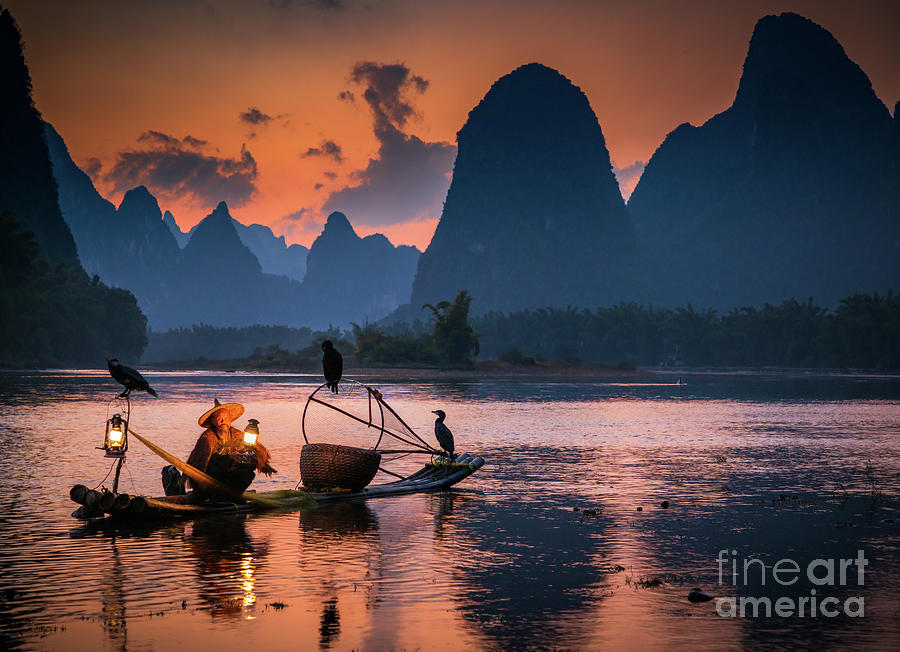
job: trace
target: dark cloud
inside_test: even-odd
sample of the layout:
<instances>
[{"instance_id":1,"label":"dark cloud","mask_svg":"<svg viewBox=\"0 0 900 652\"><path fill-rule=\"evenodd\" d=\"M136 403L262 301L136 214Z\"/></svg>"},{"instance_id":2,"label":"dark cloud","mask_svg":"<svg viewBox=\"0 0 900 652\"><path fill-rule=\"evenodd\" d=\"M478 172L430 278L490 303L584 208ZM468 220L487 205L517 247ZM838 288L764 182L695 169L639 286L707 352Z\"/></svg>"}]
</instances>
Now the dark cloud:
<instances>
[{"instance_id":1,"label":"dark cloud","mask_svg":"<svg viewBox=\"0 0 900 652\"><path fill-rule=\"evenodd\" d=\"M457 148L448 142L426 142L415 136L404 132L407 121L417 115L409 94L425 92L429 84L428 80L413 74L405 64L380 64L372 62L357 62L351 74L351 81L364 86L363 97L372 111L374 134L380 145L376 156L370 159L365 169L354 172L352 176L355 185L332 192L322 208L327 212L338 210L350 215L355 223L382 226L421 219L438 218L450 183L450 175Z\"/></svg>"},{"instance_id":2,"label":"dark cloud","mask_svg":"<svg viewBox=\"0 0 900 652\"><path fill-rule=\"evenodd\" d=\"M346 90L339 93L338 98L340 100L352 103L355 102L355 96L352 91Z\"/></svg>"},{"instance_id":3,"label":"dark cloud","mask_svg":"<svg viewBox=\"0 0 900 652\"><path fill-rule=\"evenodd\" d=\"M88 157L81 167L89 177L96 178L99 174L102 168L102 163L98 157Z\"/></svg>"},{"instance_id":4,"label":"dark cloud","mask_svg":"<svg viewBox=\"0 0 900 652\"><path fill-rule=\"evenodd\" d=\"M337 173L331 171L327 171L322 174L328 179L333 180L337 178Z\"/></svg>"},{"instance_id":5,"label":"dark cloud","mask_svg":"<svg viewBox=\"0 0 900 652\"><path fill-rule=\"evenodd\" d=\"M258 107L250 107L248 110L239 114L239 119L240 121L250 125L262 125L264 126L274 119L273 117L264 113Z\"/></svg>"},{"instance_id":6,"label":"dark cloud","mask_svg":"<svg viewBox=\"0 0 900 652\"><path fill-rule=\"evenodd\" d=\"M319 190L324 187L324 184L322 183L317 183L315 184L314 185L314 190Z\"/></svg>"},{"instance_id":7,"label":"dark cloud","mask_svg":"<svg viewBox=\"0 0 900 652\"><path fill-rule=\"evenodd\" d=\"M341 164L344 160L341 146L332 140L323 140L321 144L317 147L309 147L301 156L302 158L311 157L328 157L333 159L337 164Z\"/></svg>"},{"instance_id":8,"label":"dark cloud","mask_svg":"<svg viewBox=\"0 0 900 652\"><path fill-rule=\"evenodd\" d=\"M243 146L237 158L225 158L203 151L209 142L189 136L182 139L157 131L147 131L138 138L141 147L127 150L119 153L113 166L104 176L106 181L113 183L115 192L123 192L140 185L146 185L155 193L164 197L194 200L205 206L212 205L224 200L231 206L244 205L256 193L257 164L250 152Z\"/></svg>"},{"instance_id":9,"label":"dark cloud","mask_svg":"<svg viewBox=\"0 0 900 652\"><path fill-rule=\"evenodd\" d=\"M353 174L359 184L333 192L323 205L326 212L338 210L352 216L355 222L371 225L385 225L417 219L438 218L450 183L450 174L457 148L446 142L425 142L415 136L391 128L380 131L380 148L375 158L370 159L366 168Z\"/></svg>"},{"instance_id":10,"label":"dark cloud","mask_svg":"<svg viewBox=\"0 0 900 652\"><path fill-rule=\"evenodd\" d=\"M613 167L613 171L624 199L628 201L641 176L645 167L645 163L637 161L631 165L621 168Z\"/></svg>"},{"instance_id":11,"label":"dark cloud","mask_svg":"<svg viewBox=\"0 0 900 652\"><path fill-rule=\"evenodd\" d=\"M286 215L281 218L281 221L287 221L294 222L307 220L313 217L313 212L306 208L302 208L297 211L293 213Z\"/></svg>"},{"instance_id":12,"label":"dark cloud","mask_svg":"<svg viewBox=\"0 0 900 652\"><path fill-rule=\"evenodd\" d=\"M277 221L282 232L288 240L303 242L311 242L321 233L323 225L322 221L317 218L315 212L306 208L302 208L295 212L284 216Z\"/></svg>"},{"instance_id":13,"label":"dark cloud","mask_svg":"<svg viewBox=\"0 0 900 652\"><path fill-rule=\"evenodd\" d=\"M403 64L380 64L368 61L356 62L349 78L355 83L366 86L363 97L374 113L376 131L392 126L399 130L404 128L408 119L416 114L412 103L406 96L411 91L422 93L428 88L429 82L418 75L413 75L408 67Z\"/></svg>"}]
</instances>

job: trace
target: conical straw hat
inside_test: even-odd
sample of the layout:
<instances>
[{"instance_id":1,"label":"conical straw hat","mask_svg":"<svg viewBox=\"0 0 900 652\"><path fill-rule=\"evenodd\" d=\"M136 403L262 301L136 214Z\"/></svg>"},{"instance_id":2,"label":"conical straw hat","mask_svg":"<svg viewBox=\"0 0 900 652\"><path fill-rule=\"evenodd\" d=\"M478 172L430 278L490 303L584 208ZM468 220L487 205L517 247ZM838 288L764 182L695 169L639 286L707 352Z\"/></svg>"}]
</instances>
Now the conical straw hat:
<instances>
[{"instance_id":1,"label":"conical straw hat","mask_svg":"<svg viewBox=\"0 0 900 652\"><path fill-rule=\"evenodd\" d=\"M203 414L198 420L198 424L202 427L206 427L208 421L212 414L220 410L227 410L230 418L229 423L240 417L244 412L244 408L242 405L235 403L231 403L221 404L218 399L214 399L214 407Z\"/></svg>"}]
</instances>

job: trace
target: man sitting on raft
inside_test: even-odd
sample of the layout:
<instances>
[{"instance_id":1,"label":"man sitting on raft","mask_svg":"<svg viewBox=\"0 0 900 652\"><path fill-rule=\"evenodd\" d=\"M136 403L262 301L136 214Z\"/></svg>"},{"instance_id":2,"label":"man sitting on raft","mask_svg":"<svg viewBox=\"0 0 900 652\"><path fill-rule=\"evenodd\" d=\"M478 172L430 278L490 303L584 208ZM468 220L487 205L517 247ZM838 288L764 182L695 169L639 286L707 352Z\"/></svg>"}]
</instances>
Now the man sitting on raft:
<instances>
[{"instance_id":1,"label":"man sitting on raft","mask_svg":"<svg viewBox=\"0 0 900 652\"><path fill-rule=\"evenodd\" d=\"M261 443L257 442L251 446L244 443L244 433L230 425L244 413L244 407L236 403L221 404L215 399L215 405L198 419L199 426L206 428L197 441L187 461L189 465L207 474L226 485L236 494L241 494L251 485L257 471L269 476L277 471L269 465L270 456L267 450ZM185 476L181 476L179 493L183 493L186 481L190 481L195 494L206 497L211 489ZM164 471L164 484L171 486L171 476L166 478L167 467Z\"/></svg>"}]
</instances>

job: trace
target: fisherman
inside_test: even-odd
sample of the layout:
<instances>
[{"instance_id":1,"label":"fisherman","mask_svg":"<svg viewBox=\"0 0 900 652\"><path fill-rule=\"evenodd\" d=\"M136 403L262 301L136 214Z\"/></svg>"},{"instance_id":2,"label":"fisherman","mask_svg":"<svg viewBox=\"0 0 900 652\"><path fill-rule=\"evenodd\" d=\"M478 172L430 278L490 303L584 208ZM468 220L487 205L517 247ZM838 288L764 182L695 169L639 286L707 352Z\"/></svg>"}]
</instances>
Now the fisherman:
<instances>
[{"instance_id":1,"label":"fisherman","mask_svg":"<svg viewBox=\"0 0 900 652\"><path fill-rule=\"evenodd\" d=\"M243 414L245 407L236 403L220 404L216 398L214 407L203 414L198 420L200 426L206 428L197 441L187 461L189 465L207 474L226 485L237 494L243 493L250 485L255 477L255 470L270 476L277 471L269 465L270 456L267 450L261 443L257 442L251 446L244 443L244 432L231 426L232 422ZM188 479L197 494L205 495L209 489L183 475L180 480L182 489Z\"/></svg>"}]
</instances>

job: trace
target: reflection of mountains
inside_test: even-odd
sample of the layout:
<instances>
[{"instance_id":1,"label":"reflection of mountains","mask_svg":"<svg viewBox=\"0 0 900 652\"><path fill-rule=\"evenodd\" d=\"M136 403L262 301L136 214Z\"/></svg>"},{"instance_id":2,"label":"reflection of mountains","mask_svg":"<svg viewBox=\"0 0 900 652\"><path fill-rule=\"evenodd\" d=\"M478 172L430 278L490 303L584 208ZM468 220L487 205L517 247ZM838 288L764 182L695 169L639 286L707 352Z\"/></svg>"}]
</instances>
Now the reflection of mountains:
<instances>
[{"instance_id":1,"label":"reflection of mountains","mask_svg":"<svg viewBox=\"0 0 900 652\"><path fill-rule=\"evenodd\" d=\"M436 541L450 546L450 539L466 549L449 557L466 560L465 567L453 567L456 608L491 643L487 646L507 649L548 648L571 645L586 639L594 623L585 615L595 610L602 597L606 577L597 568L596 559L606 557L607 542L579 527L571 512L542 500L538 502L523 501L511 496L492 496L471 500L453 492L436 499L435 529ZM534 480L514 483L519 494L542 490ZM527 466L540 466L540 461L523 459L512 474L537 472ZM465 500L464 517L453 518L454 502ZM452 536L446 536L448 522L452 524Z\"/></svg>"},{"instance_id":2,"label":"reflection of mountains","mask_svg":"<svg viewBox=\"0 0 900 652\"><path fill-rule=\"evenodd\" d=\"M879 519L898 508L897 500L873 502L859 493L844 502L830 498L826 488L832 488L846 469L830 467L827 458L809 450L755 445L742 450L725 464L698 457L696 448L657 447L627 448L601 459L605 468L616 469L619 495L609 499L617 520L610 543L619 559L635 577L666 574L686 576L684 582L675 581L657 593L643 591L626 605L617 600L592 617L604 642L615 647L636 642L635 632L646 634L643 641L663 640L679 647L716 639L721 647L751 648L789 646L799 640L809 649L876 648L886 646L878 637L895 628L896 618L887 611L866 612L866 618L810 616L808 603L805 617L771 617L720 619L698 618L686 629L683 614L659 608L661 601L677 592L682 601L692 586L700 585L719 597L767 597L773 606L778 598L808 599L815 588L819 600L830 595L842 600L857 595L877 597L882 604L889 604L900 579L900 559L886 550L894 550L895 532L877 526ZM815 559L854 559L862 549L870 561L863 588L856 586L856 566L851 567L848 586L814 586L806 577L806 566ZM794 584L785 586L773 580L772 567L781 560L795 560L801 570ZM743 580L743 563L754 558L765 564L766 581L763 585L758 561L750 564L747 585ZM719 585L718 554L727 555L723 568L723 585ZM803 466L818 463L818 476L804 474ZM651 504L664 497L673 501L669 510ZM653 618L653 633L644 633L639 623ZM736 586L731 582L732 559L740 575ZM853 468L853 453L848 452L839 462ZM716 491L725 482L735 489L735 493ZM633 510L638 501L646 506L640 515ZM787 485L804 489L785 494Z\"/></svg>"}]
</instances>

